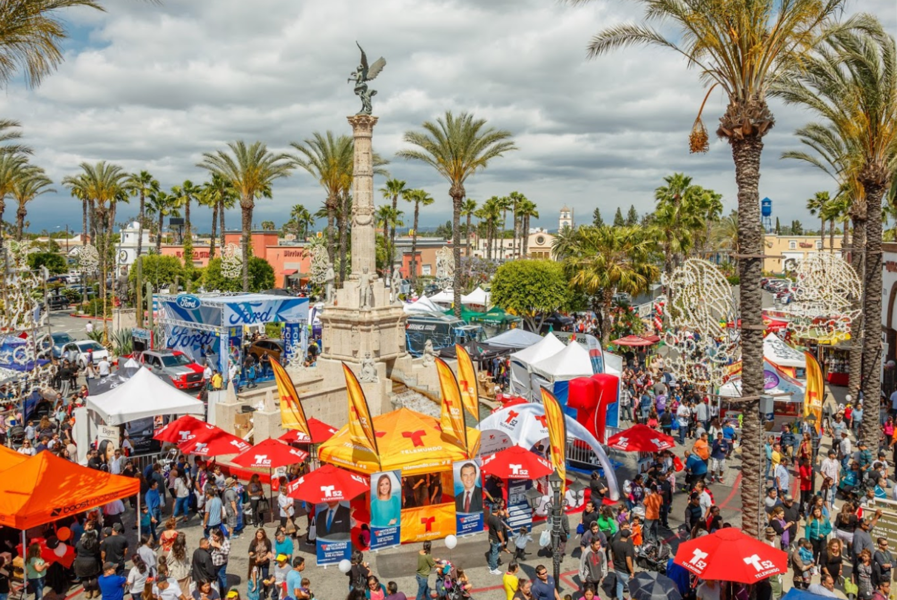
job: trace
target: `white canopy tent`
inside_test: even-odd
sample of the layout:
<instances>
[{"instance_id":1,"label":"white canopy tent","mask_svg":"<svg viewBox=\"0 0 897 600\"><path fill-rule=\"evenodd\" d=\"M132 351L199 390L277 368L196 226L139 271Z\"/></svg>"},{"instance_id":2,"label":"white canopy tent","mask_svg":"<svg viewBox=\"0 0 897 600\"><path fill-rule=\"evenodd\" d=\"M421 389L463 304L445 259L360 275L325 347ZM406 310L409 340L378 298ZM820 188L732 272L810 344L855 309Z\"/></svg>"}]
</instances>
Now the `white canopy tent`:
<instances>
[{"instance_id":1,"label":"white canopy tent","mask_svg":"<svg viewBox=\"0 0 897 600\"><path fill-rule=\"evenodd\" d=\"M475 290L461 298L462 305L474 305L488 307L491 295L478 286Z\"/></svg>"},{"instance_id":2,"label":"white canopy tent","mask_svg":"<svg viewBox=\"0 0 897 600\"><path fill-rule=\"evenodd\" d=\"M120 425L144 418L162 415L204 415L205 408L202 402L166 383L145 368L141 368L131 378L108 392L94 396L87 396L86 407L97 415L106 425L115 426Z\"/></svg>"},{"instance_id":3,"label":"white canopy tent","mask_svg":"<svg viewBox=\"0 0 897 600\"><path fill-rule=\"evenodd\" d=\"M454 301L454 293L453 289L446 289L428 298L432 303L441 304L446 304L451 305Z\"/></svg>"},{"instance_id":4,"label":"white canopy tent","mask_svg":"<svg viewBox=\"0 0 897 600\"><path fill-rule=\"evenodd\" d=\"M430 299L424 296L412 303L403 305L403 309L406 314L422 314L437 313L442 314L443 309L438 306Z\"/></svg>"},{"instance_id":5,"label":"white canopy tent","mask_svg":"<svg viewBox=\"0 0 897 600\"><path fill-rule=\"evenodd\" d=\"M530 364L531 371L551 381L565 381L579 377L590 376L594 373L588 351L578 342L572 341L560 351L547 358Z\"/></svg>"},{"instance_id":6,"label":"white canopy tent","mask_svg":"<svg viewBox=\"0 0 897 600\"><path fill-rule=\"evenodd\" d=\"M786 343L773 333L769 333L764 339L763 344L763 351L765 359L780 367L806 368L806 359L804 354Z\"/></svg>"},{"instance_id":7,"label":"white canopy tent","mask_svg":"<svg viewBox=\"0 0 897 600\"><path fill-rule=\"evenodd\" d=\"M532 332L519 328L511 329L491 338L485 339L485 343L491 346L506 348L520 348L522 349L530 347L542 341L542 336Z\"/></svg>"},{"instance_id":8,"label":"white canopy tent","mask_svg":"<svg viewBox=\"0 0 897 600\"><path fill-rule=\"evenodd\" d=\"M530 366L548 358L561 351L566 347L555 335L547 335L537 343L531 346L510 355L510 384L512 394L528 397L533 386L530 373Z\"/></svg>"}]
</instances>

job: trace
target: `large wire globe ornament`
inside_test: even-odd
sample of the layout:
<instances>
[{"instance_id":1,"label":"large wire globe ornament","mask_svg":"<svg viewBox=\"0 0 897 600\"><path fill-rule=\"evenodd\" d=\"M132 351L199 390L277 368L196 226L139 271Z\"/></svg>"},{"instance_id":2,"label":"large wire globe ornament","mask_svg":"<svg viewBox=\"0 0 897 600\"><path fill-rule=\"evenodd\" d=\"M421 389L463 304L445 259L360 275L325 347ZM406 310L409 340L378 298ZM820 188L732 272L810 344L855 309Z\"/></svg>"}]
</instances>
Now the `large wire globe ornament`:
<instances>
[{"instance_id":1,"label":"large wire globe ornament","mask_svg":"<svg viewBox=\"0 0 897 600\"><path fill-rule=\"evenodd\" d=\"M243 254L241 248L234 244L228 244L222 253L221 272L223 277L230 279L237 279L242 276L243 258Z\"/></svg>"},{"instance_id":2,"label":"large wire globe ornament","mask_svg":"<svg viewBox=\"0 0 897 600\"><path fill-rule=\"evenodd\" d=\"M683 265L674 270L665 282L667 295L657 300L665 302L663 339L670 351L664 365L676 378L714 386L721 385L727 373L726 366L740 360L740 337L736 327L738 316L737 303L731 286L725 276L716 265L702 259L687 259Z\"/></svg>"},{"instance_id":3,"label":"large wire globe ornament","mask_svg":"<svg viewBox=\"0 0 897 600\"><path fill-rule=\"evenodd\" d=\"M859 302L862 292L862 285L858 275L851 265L838 254L820 252L796 261L789 285L789 290L792 300L785 311L790 315L788 328L799 338L828 339L845 337L851 333L851 326L861 313Z\"/></svg>"},{"instance_id":4,"label":"large wire globe ornament","mask_svg":"<svg viewBox=\"0 0 897 600\"><path fill-rule=\"evenodd\" d=\"M71 253L75 256L76 260L73 270L79 274L84 275L96 272L99 266L99 255L95 246L89 244L80 246L74 248Z\"/></svg>"}]
</instances>

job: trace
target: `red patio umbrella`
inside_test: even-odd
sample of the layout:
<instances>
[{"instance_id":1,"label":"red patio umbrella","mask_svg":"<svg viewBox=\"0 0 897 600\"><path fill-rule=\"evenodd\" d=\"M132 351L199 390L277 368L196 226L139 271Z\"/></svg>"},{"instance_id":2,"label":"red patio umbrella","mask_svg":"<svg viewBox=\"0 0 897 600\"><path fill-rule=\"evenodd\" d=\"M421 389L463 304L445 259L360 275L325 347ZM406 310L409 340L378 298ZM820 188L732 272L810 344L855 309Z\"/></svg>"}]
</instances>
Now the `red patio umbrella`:
<instances>
[{"instance_id":1,"label":"red patio umbrella","mask_svg":"<svg viewBox=\"0 0 897 600\"><path fill-rule=\"evenodd\" d=\"M297 430L289 430L277 439L289 443L297 443L304 444L313 443L315 444L322 443L330 439L337 431L335 428L315 418L309 418L307 421L311 435L310 441L305 434Z\"/></svg>"},{"instance_id":2,"label":"red patio umbrella","mask_svg":"<svg viewBox=\"0 0 897 600\"><path fill-rule=\"evenodd\" d=\"M651 341L636 335L629 335L611 342L611 344L619 346L640 347L653 345L654 342Z\"/></svg>"},{"instance_id":3,"label":"red patio umbrella","mask_svg":"<svg viewBox=\"0 0 897 600\"><path fill-rule=\"evenodd\" d=\"M274 469L303 461L308 457L308 453L302 450L294 448L276 439L267 439L253 446L232 460L235 464L245 467Z\"/></svg>"},{"instance_id":4,"label":"red patio umbrella","mask_svg":"<svg viewBox=\"0 0 897 600\"><path fill-rule=\"evenodd\" d=\"M681 543L675 555L674 562L702 579L734 582L752 584L774 575L787 572L788 556L785 552L744 534L740 529L730 528L719 529L714 533Z\"/></svg>"},{"instance_id":5,"label":"red patio umbrella","mask_svg":"<svg viewBox=\"0 0 897 600\"><path fill-rule=\"evenodd\" d=\"M287 488L289 497L316 504L325 502L348 501L370 490L369 478L329 465L325 465L289 483Z\"/></svg>"},{"instance_id":6,"label":"red patio umbrella","mask_svg":"<svg viewBox=\"0 0 897 600\"><path fill-rule=\"evenodd\" d=\"M185 415L165 425L154 432L153 438L158 441L167 442L178 444L195 438L201 430L216 427L189 415Z\"/></svg>"},{"instance_id":7,"label":"red patio umbrella","mask_svg":"<svg viewBox=\"0 0 897 600\"><path fill-rule=\"evenodd\" d=\"M518 446L514 446L487 456L482 461L482 472L497 476L503 479L528 480L534 480L548 475L554 471L552 464L547 460L530 451Z\"/></svg>"},{"instance_id":8,"label":"red patio umbrella","mask_svg":"<svg viewBox=\"0 0 897 600\"><path fill-rule=\"evenodd\" d=\"M207 457L243 453L251 447L249 443L217 427L206 425L206 428L198 430L193 438L178 444L178 448L184 453Z\"/></svg>"},{"instance_id":9,"label":"red patio umbrella","mask_svg":"<svg viewBox=\"0 0 897 600\"><path fill-rule=\"evenodd\" d=\"M643 424L637 424L621 432L608 439L608 447L628 452L658 452L672 448L675 444L674 438L670 436L657 431Z\"/></svg>"}]
</instances>

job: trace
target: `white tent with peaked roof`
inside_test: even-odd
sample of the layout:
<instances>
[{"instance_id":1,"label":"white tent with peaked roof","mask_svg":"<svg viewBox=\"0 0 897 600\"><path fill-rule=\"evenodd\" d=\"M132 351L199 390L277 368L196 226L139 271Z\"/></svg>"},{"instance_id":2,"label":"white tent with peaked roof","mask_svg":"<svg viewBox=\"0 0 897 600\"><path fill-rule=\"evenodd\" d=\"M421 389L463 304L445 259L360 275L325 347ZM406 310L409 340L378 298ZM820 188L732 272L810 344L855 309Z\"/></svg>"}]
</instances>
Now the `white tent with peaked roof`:
<instances>
[{"instance_id":1,"label":"white tent with peaked roof","mask_svg":"<svg viewBox=\"0 0 897 600\"><path fill-rule=\"evenodd\" d=\"M532 379L530 375L530 368L533 364L546 359L565 349L564 344L555 335L547 335L538 343L510 355L510 381L511 393L528 397L532 388Z\"/></svg>"},{"instance_id":2,"label":"white tent with peaked roof","mask_svg":"<svg viewBox=\"0 0 897 600\"><path fill-rule=\"evenodd\" d=\"M144 418L162 415L204 415L205 409L203 402L163 381L146 368L141 368L131 378L105 393L86 397L86 408L92 411L107 425L113 426L120 425Z\"/></svg>"},{"instance_id":3,"label":"white tent with peaked roof","mask_svg":"<svg viewBox=\"0 0 897 600\"><path fill-rule=\"evenodd\" d=\"M531 371L551 381L565 381L579 377L590 376L594 373L589 353L582 345L572 340L568 345L564 347L561 351L538 362L532 363L530 367Z\"/></svg>"}]
</instances>

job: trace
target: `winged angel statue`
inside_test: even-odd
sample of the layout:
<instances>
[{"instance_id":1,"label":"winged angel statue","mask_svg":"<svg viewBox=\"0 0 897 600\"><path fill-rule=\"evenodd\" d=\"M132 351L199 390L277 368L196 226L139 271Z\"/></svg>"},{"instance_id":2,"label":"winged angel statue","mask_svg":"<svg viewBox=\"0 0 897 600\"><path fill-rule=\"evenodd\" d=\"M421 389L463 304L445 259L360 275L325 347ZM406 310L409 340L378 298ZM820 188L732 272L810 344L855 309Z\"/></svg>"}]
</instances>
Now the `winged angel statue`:
<instances>
[{"instance_id":1,"label":"winged angel statue","mask_svg":"<svg viewBox=\"0 0 897 600\"><path fill-rule=\"evenodd\" d=\"M369 90L367 82L376 78L382 70L386 64L386 60L382 57L369 66L365 52L356 41L356 44L361 52L361 61L357 69L353 72L348 80L350 82L355 82L354 93L360 97L362 102L362 110L356 114L363 115L370 115L372 112L372 104L371 99L377 93L376 90Z\"/></svg>"}]
</instances>

